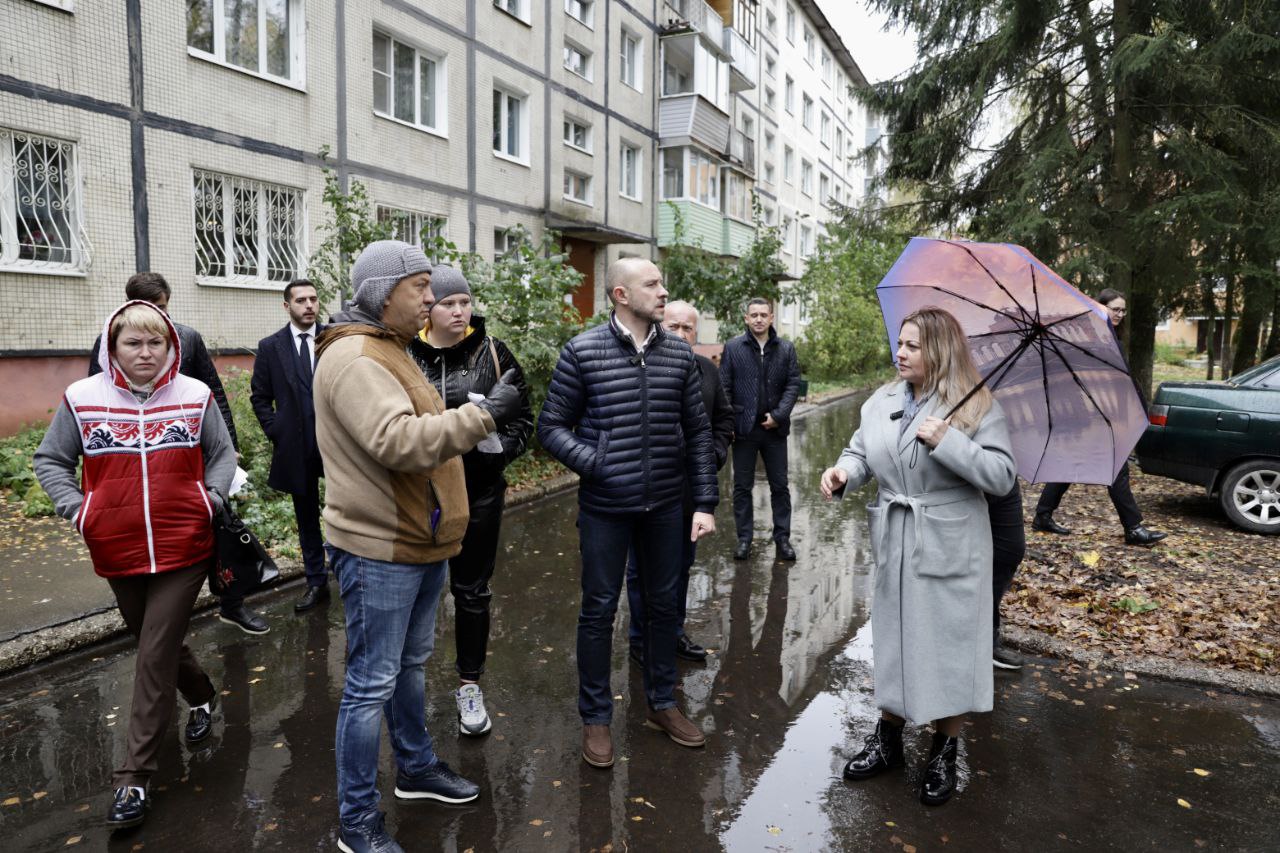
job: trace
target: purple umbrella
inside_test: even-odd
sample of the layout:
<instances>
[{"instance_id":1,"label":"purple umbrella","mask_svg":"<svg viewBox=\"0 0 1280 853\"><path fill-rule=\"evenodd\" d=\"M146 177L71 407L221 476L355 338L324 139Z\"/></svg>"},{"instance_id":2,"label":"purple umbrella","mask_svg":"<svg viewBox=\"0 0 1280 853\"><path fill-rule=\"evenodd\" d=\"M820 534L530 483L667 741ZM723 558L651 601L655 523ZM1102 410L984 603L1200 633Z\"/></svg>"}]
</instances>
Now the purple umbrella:
<instances>
[{"instance_id":1,"label":"purple umbrella","mask_svg":"<svg viewBox=\"0 0 1280 853\"><path fill-rule=\"evenodd\" d=\"M1022 247L1010 244L980 243L914 237L876 289L893 349L903 318L919 308L940 307L955 316L967 336L978 371L1006 412L1019 474L1029 482L1112 483L1147 426L1147 417L1104 308L1078 291Z\"/></svg>"}]
</instances>

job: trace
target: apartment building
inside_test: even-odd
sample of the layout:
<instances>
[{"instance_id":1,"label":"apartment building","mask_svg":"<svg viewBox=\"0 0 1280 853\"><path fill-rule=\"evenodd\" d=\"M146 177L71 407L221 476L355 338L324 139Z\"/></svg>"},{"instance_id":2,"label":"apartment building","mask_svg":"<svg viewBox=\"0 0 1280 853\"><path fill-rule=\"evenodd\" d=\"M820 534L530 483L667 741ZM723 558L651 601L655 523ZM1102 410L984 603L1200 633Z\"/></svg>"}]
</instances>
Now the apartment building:
<instances>
[{"instance_id":1,"label":"apartment building","mask_svg":"<svg viewBox=\"0 0 1280 853\"><path fill-rule=\"evenodd\" d=\"M323 170L366 186L380 216L395 218L408 240L426 230L488 257L507 250L511 226L561 231L572 264L587 277L573 301L586 314L601 306L604 268L622 254L657 257L670 237L675 207L708 249L733 257L752 241L750 194L757 191L768 216L788 229L783 259L797 276L824 216L823 194L848 202L860 197L861 175L843 155L864 138L866 123L845 90L860 74L814 3L791 0L641 0L432 0L186 0L186 4L68 0L0 0L0 294L0 378L11 406L0 417L0 435L47 416L63 386L83 374L88 348L133 271L161 271L173 286L172 316L197 327L221 359L248 363L257 340L281 324L280 292L287 281L304 274L326 218ZM783 79L792 79L795 102L788 111ZM796 172L787 179L785 149Z\"/></svg>"}]
</instances>

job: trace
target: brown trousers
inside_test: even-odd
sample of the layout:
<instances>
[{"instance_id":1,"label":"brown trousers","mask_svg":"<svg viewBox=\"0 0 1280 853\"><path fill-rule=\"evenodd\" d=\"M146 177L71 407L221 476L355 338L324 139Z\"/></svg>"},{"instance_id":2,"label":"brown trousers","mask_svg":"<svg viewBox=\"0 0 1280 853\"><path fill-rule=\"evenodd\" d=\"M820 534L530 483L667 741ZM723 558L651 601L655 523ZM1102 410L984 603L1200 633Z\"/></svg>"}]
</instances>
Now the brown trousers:
<instances>
[{"instance_id":1,"label":"brown trousers","mask_svg":"<svg viewBox=\"0 0 1280 853\"><path fill-rule=\"evenodd\" d=\"M207 559L192 566L168 572L108 579L127 627L138 642L125 762L114 772L113 787L132 785L145 787L156 768L157 756L163 737L172 721L176 689L191 706L210 702L216 694L214 685L183 642L195 601L208 573Z\"/></svg>"}]
</instances>

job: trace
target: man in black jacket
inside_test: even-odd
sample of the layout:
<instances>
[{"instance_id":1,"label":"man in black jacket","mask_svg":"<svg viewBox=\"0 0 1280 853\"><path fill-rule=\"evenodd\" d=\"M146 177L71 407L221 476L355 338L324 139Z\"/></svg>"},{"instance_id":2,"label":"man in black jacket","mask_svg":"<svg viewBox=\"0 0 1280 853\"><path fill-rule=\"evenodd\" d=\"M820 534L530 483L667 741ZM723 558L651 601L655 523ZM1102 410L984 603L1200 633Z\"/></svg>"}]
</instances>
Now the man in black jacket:
<instances>
[{"instance_id":1,"label":"man in black jacket","mask_svg":"<svg viewBox=\"0 0 1280 853\"><path fill-rule=\"evenodd\" d=\"M667 294L658 268L647 260L626 257L609 265L605 290L616 307L608 322L578 335L562 349L538 424L538 437L548 452L580 476L579 517L583 597L578 626L579 711L583 722L583 758L594 767L611 767L615 758L609 728L613 709L610 675L612 633L628 552L635 551L639 584L647 616L642 642L648 727L660 730L681 746L703 747L704 733L681 713L675 701L676 597L683 537L693 541L715 530L713 511L719 500L713 439L703 404L698 367L689 345L661 328ZM687 479L693 494L692 526L685 528L682 503Z\"/></svg>"},{"instance_id":2,"label":"man in black jacket","mask_svg":"<svg viewBox=\"0 0 1280 853\"><path fill-rule=\"evenodd\" d=\"M738 543L733 557L742 561L749 558L753 533L752 493L757 456L763 457L771 494L774 539L777 559L795 561L796 554L790 542L791 502L788 483L787 439L791 413L799 394L801 376L794 345L778 336L772 324L773 316L769 301L756 297L748 302L745 319L747 331L725 344L721 360L720 374L725 393L735 413L733 509Z\"/></svg>"},{"instance_id":3,"label":"man in black jacket","mask_svg":"<svg viewBox=\"0 0 1280 853\"><path fill-rule=\"evenodd\" d=\"M318 293L313 284L305 279L293 281L284 288L284 306L290 321L277 332L259 341L251 382L251 401L256 417L274 447L267 485L292 496L307 585L306 591L294 606L295 612L305 612L330 599L325 566L319 485L323 469L316 439L312 386L315 361L315 341L324 328L318 324Z\"/></svg>"},{"instance_id":4,"label":"man in black jacket","mask_svg":"<svg viewBox=\"0 0 1280 853\"><path fill-rule=\"evenodd\" d=\"M199 380L208 386L225 423L238 457L238 439L230 407L215 365L199 332L193 328L174 322L179 338L181 353L179 373ZM148 301L167 313L172 291L162 275L154 272L140 272L130 277L126 284L125 293L127 299ZM244 605L243 598L225 596L221 599L219 618L250 634L264 634L270 629L265 620ZM98 356L101 339L100 335L94 342L89 359L89 376L101 372Z\"/></svg>"},{"instance_id":5,"label":"man in black jacket","mask_svg":"<svg viewBox=\"0 0 1280 853\"><path fill-rule=\"evenodd\" d=\"M718 369L709 358L695 353L701 377L702 401L711 423L717 470L726 463L733 434L733 414L720 382ZM676 656L687 660L704 663L707 656L706 649L688 637L684 628L690 572L696 557L697 542L685 538L683 542L680 575L676 585L677 633ZM645 626L645 612L634 558L630 558L627 567L627 588L630 611L630 657L643 666L642 638ZM663 327L692 346L697 343L699 313L693 305L684 301L667 302ZM687 482L684 497L684 527L691 530L693 509L693 493Z\"/></svg>"}]
</instances>

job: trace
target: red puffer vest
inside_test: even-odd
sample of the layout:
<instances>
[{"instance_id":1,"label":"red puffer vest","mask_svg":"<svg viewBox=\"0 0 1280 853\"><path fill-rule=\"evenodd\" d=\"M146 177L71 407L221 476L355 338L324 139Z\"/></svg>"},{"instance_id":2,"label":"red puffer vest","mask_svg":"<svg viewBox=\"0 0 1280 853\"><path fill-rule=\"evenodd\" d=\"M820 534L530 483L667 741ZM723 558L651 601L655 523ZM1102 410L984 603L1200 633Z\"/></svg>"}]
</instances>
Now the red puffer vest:
<instances>
[{"instance_id":1,"label":"red puffer vest","mask_svg":"<svg viewBox=\"0 0 1280 853\"><path fill-rule=\"evenodd\" d=\"M123 374L110 358L108 345L111 319L127 306L151 303L133 301L118 309L104 326L99 358L103 373L74 382L65 393L66 404L78 423L83 451L82 489L84 500L75 522L89 549L97 575L109 578L169 571L189 566L210 556L213 551L212 504L204 488L204 462L201 444L201 429L211 390L202 382L179 374L180 344L176 330L163 311L171 342L169 360L150 397L140 404L132 394Z\"/></svg>"}]
</instances>

